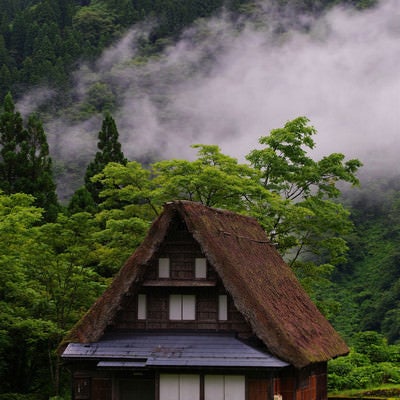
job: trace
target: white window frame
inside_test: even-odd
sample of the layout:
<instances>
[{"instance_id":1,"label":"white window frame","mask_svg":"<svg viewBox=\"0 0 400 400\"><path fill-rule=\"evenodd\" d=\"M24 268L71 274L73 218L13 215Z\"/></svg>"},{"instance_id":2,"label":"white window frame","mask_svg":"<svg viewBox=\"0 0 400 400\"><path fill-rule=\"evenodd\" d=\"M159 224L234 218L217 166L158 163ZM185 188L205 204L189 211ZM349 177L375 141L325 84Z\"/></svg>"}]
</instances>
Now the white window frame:
<instances>
[{"instance_id":1,"label":"white window frame","mask_svg":"<svg viewBox=\"0 0 400 400\"><path fill-rule=\"evenodd\" d=\"M228 319L228 296L224 294L225 295L219 295L218 298L218 320L221 321L227 321Z\"/></svg>"},{"instance_id":2,"label":"white window frame","mask_svg":"<svg viewBox=\"0 0 400 400\"><path fill-rule=\"evenodd\" d=\"M159 258L158 261L158 277L161 278L170 278L170 259L168 258Z\"/></svg>"},{"instance_id":3,"label":"white window frame","mask_svg":"<svg viewBox=\"0 0 400 400\"><path fill-rule=\"evenodd\" d=\"M194 295L170 294L169 299L169 319L173 321L190 320L196 320L196 296Z\"/></svg>"},{"instance_id":4,"label":"white window frame","mask_svg":"<svg viewBox=\"0 0 400 400\"><path fill-rule=\"evenodd\" d=\"M194 374L160 374L159 385L159 400L200 400L200 375Z\"/></svg>"},{"instance_id":5,"label":"white window frame","mask_svg":"<svg viewBox=\"0 0 400 400\"><path fill-rule=\"evenodd\" d=\"M147 298L146 294L138 294L137 301L137 316L138 320L146 320L147 318Z\"/></svg>"},{"instance_id":6,"label":"white window frame","mask_svg":"<svg viewBox=\"0 0 400 400\"><path fill-rule=\"evenodd\" d=\"M244 375L204 375L204 400L246 400L246 380Z\"/></svg>"},{"instance_id":7,"label":"white window frame","mask_svg":"<svg viewBox=\"0 0 400 400\"><path fill-rule=\"evenodd\" d=\"M206 279L207 277L207 262L206 258L195 258L195 278L198 279Z\"/></svg>"}]
</instances>

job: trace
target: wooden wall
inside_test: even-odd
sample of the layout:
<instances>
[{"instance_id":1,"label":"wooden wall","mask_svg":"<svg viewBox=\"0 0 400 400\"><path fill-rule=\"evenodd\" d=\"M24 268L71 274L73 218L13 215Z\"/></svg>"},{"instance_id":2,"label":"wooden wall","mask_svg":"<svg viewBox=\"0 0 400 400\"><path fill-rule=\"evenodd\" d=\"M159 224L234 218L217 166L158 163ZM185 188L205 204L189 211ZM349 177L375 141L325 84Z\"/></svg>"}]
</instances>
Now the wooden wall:
<instances>
[{"instance_id":1,"label":"wooden wall","mask_svg":"<svg viewBox=\"0 0 400 400\"><path fill-rule=\"evenodd\" d=\"M327 363L319 363L303 369L301 370L289 369L285 369L279 377L274 380L274 394L282 396L282 400L327 400Z\"/></svg>"},{"instance_id":2,"label":"wooden wall","mask_svg":"<svg viewBox=\"0 0 400 400\"><path fill-rule=\"evenodd\" d=\"M242 337L247 337L252 335L250 327L242 316L236 309L232 299L226 291L212 265L207 261L207 275L205 279L195 279L195 258L205 258L198 244L187 231L184 226L175 223L162 246L146 268L146 272L140 285L139 292L125 296L121 309L117 314L110 328L114 330L196 330L236 332ZM196 303L195 320L188 320L178 321L169 319L169 294L190 294L196 296ZM224 294L228 295L228 319L224 321L218 321L218 296ZM170 262L170 278L158 278L158 258L168 258ZM146 319L138 319L138 294L146 294L147 314Z\"/></svg>"}]
</instances>

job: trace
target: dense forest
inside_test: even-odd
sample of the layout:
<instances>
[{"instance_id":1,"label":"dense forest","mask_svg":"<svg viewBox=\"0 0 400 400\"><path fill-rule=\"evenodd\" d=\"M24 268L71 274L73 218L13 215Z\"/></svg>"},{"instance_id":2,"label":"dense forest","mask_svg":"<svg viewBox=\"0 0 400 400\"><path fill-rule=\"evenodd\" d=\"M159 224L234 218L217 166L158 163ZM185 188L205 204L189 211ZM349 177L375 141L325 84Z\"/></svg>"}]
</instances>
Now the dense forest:
<instances>
[{"instance_id":1,"label":"dense forest","mask_svg":"<svg viewBox=\"0 0 400 400\"><path fill-rule=\"evenodd\" d=\"M127 157L118 129L117 111L121 105L119 94L123 83L115 84L112 74L100 81L94 66L85 96L81 98L74 89L74 72L79 64L94 65L104 50L124 36L132 26L141 26L146 33L137 37L137 50L132 58L120 61L134 68L161 58L162 50L178 39L185 29L211 16L226 13L240 31L243 15L256 26L260 25L256 10L260 4L249 0L212 1L54 0L0 0L0 239L0 399L35 400L57 396L68 399L68 373L62 369L56 351L59 341L109 283L115 273L141 241L153 219L159 214L163 203L172 199L188 199L254 216L259 220L313 299L351 346L351 356L333 361L330 366L330 389L360 388L387 383L400 383L399 365L400 361L400 279L398 242L400 233L400 177L394 175L369 177L362 173L362 160L347 158L345 154L332 153L316 159L310 155L316 146L317 131L306 117L298 117L260 137L258 146L247 153L244 163L222 151L217 145L201 144L192 146L197 153L194 160L163 158L161 153L144 152L134 159ZM54 136L49 146L46 123L60 115L74 122L91 121L98 147L68 160ZM277 0L269 2L268 12L317 16L339 3L360 12L374 6L374 0ZM18 101L31 89L43 86L54 93L31 112L17 108ZM197 59L179 69L175 65L163 79L182 74L192 75ZM277 40L285 36L287 25L277 24L273 28ZM159 93L153 94L165 115L168 111L165 99ZM214 56L211 49L200 61L203 66ZM294 29L307 31L307 24L296 21ZM136 85L148 85L143 73ZM195 34L208 35L204 28Z\"/></svg>"}]
</instances>

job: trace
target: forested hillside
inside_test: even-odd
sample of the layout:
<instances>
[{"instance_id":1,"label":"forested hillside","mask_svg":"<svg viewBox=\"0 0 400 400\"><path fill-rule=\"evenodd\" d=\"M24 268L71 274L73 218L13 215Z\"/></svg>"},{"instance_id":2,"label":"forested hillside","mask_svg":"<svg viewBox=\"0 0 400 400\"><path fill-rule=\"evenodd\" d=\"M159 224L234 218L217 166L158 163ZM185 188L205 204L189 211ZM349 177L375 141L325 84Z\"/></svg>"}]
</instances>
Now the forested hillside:
<instances>
[{"instance_id":1,"label":"forested hillside","mask_svg":"<svg viewBox=\"0 0 400 400\"><path fill-rule=\"evenodd\" d=\"M116 271L142 240L152 220L159 214L164 201L181 198L252 215L257 218L322 311L353 347L349 360L332 363L331 390L400 381L398 371L400 330L399 209L400 177L382 172L370 177L358 159L335 150L319 155L317 129L308 118L288 115L283 126L258 134L257 140L243 156L244 161L222 151L217 143L196 144L199 132L221 124L220 119L210 117L211 126L190 120L195 127L189 136L195 153L191 160L181 157L168 158L170 148L183 149L179 123L188 118L184 110L197 107L201 115L201 102L191 104L185 96L172 107L172 100L195 89L180 82L215 75L215 64L232 64L232 58L217 58L240 32L265 31L278 44L288 39L290 28L317 37L325 33L311 28L311 21L336 5L345 5L358 14L376 5L374 0L272 0L266 3L247 0L170 0L166 1L130 0L0 0L0 315L0 399L37 400L57 395L68 399L68 375L61 367L55 350L64 335L109 283ZM132 114L137 120L148 118L158 137L136 129L124 116ZM229 20L230 37L225 42L218 40L228 33L218 22ZM132 142L122 137L120 127L138 137ZM236 139L233 121L226 129L228 139ZM182 48L192 50L198 42L206 43L200 51L183 53ZM140 98L148 107L136 106Z\"/></svg>"},{"instance_id":2,"label":"forested hillside","mask_svg":"<svg viewBox=\"0 0 400 400\"><path fill-rule=\"evenodd\" d=\"M10 89L16 97L21 95L30 87L39 83L63 88L67 88L70 81L70 73L78 61L82 59L94 60L106 46L119 37L132 25L145 19L155 19L155 25L149 38L149 46L146 46L147 51L157 51L166 39L173 39L186 27L198 18L207 17L220 10L224 6L239 13L246 10L246 5L250 4L250 0L215 0L207 1L193 0L187 1L179 0L155 1L141 0L137 1L123 0L1 0L0 5L1 14L0 31L0 95L1 99ZM275 0L276 6L293 8L298 12L319 12L324 8L339 2L338 0L309 1L305 0ZM358 7L366 7L374 2L370 0L342 0Z\"/></svg>"},{"instance_id":3,"label":"forested hillside","mask_svg":"<svg viewBox=\"0 0 400 400\"><path fill-rule=\"evenodd\" d=\"M338 298L341 304L341 313L337 320L337 325L342 332L350 337L354 332L371 330L381 332L387 338L390 343L397 343L400 338L400 331L399 308L400 303L399 280L399 252L398 248L399 236L399 204L400 177L380 177L372 180L366 178L361 188L346 195L343 201L348 204L351 210L352 219L355 225L355 230L348 240L349 248L348 261L336 269L334 280L340 288Z\"/></svg>"}]
</instances>

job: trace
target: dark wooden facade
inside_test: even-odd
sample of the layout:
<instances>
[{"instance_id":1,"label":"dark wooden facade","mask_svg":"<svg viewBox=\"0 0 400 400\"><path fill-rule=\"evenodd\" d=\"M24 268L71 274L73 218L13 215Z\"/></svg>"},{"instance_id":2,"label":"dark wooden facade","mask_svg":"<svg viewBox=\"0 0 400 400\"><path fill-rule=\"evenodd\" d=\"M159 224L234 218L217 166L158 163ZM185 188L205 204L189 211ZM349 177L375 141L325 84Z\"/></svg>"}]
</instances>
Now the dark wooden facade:
<instances>
[{"instance_id":1,"label":"dark wooden facade","mask_svg":"<svg viewBox=\"0 0 400 400\"><path fill-rule=\"evenodd\" d=\"M74 367L73 380L73 389L72 398L78 400L160 400L158 384L160 374L156 372L101 371L96 370L94 366L87 365L85 370L82 364ZM319 365L311 371L306 372L289 369L281 374L260 374L241 371L244 375L246 384L245 393L245 400L323 400L327 398L326 369L325 365ZM199 375L201 386L198 400L204 400L204 378L206 374L200 370L193 370L191 374ZM207 373L220 376L220 371L211 371Z\"/></svg>"},{"instance_id":2,"label":"dark wooden facade","mask_svg":"<svg viewBox=\"0 0 400 400\"><path fill-rule=\"evenodd\" d=\"M171 342L182 333L207 334L211 339L213 334L229 334L261 352L269 353L269 349L257 335L250 321L253 310L249 309L246 314L238 310L235 299L224 283L224 276L218 273L208 253L194 238L181 215L176 214L170 221L163 241L154 251L141 272L130 282L129 287L121 296L118 305L98 338L100 345L103 337L116 337L122 333L139 333L143 336L159 333L169 334ZM146 366L140 359L109 356L112 362L101 363L103 358L90 357L83 351L85 341L81 340L83 350L74 358L64 354L65 363L72 373L72 398L76 400L278 400L323 400L327 398L327 382L326 361L310 363L301 369L277 358L272 360L270 366L244 366L242 359L237 365L231 362L223 367L212 362L189 366L165 362L161 365ZM243 293L248 297L252 293ZM102 318L101 313L95 318Z\"/></svg>"},{"instance_id":3,"label":"dark wooden facade","mask_svg":"<svg viewBox=\"0 0 400 400\"><path fill-rule=\"evenodd\" d=\"M125 297L121 310L116 314L115 319L109 329L124 330L139 330L143 329L154 330L180 330L184 329L195 330L235 332L243 338L252 336L252 330L241 314L235 307L232 300L223 285L215 270L206 259L206 278L195 278L195 260L205 258L198 244L185 228L177 230L177 226L173 226L164 244L151 262L145 274L140 290L135 290L135 294L128 292ZM195 320L188 320L172 321L169 317L169 298L170 294L194 295L196 299L195 306ZM225 321L218 320L218 299L220 295L227 295L227 305L228 317ZM158 260L161 258L169 260L170 272L170 278L158 278ZM145 319L138 319L138 296L146 294L146 303L147 315Z\"/></svg>"}]
</instances>

